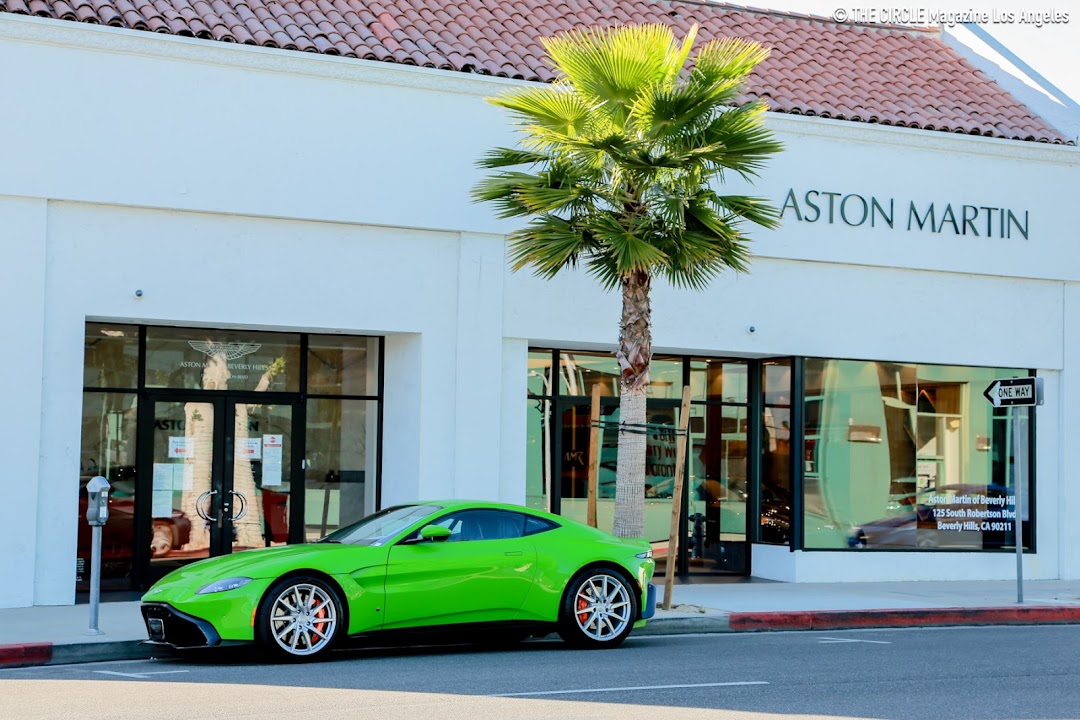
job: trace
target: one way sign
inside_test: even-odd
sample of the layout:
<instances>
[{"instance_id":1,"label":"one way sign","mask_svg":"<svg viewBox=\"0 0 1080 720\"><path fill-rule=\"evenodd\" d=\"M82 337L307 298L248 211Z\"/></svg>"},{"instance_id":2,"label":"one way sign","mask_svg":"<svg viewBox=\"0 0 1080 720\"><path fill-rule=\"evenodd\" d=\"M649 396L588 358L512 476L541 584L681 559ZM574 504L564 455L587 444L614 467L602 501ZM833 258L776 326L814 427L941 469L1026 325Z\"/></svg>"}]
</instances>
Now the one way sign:
<instances>
[{"instance_id":1,"label":"one way sign","mask_svg":"<svg viewBox=\"0 0 1080 720\"><path fill-rule=\"evenodd\" d=\"M1042 379L1033 377L1023 377L995 380L985 389L983 395L996 407L1023 406L1030 406L1041 405L1043 401L1042 384Z\"/></svg>"}]
</instances>

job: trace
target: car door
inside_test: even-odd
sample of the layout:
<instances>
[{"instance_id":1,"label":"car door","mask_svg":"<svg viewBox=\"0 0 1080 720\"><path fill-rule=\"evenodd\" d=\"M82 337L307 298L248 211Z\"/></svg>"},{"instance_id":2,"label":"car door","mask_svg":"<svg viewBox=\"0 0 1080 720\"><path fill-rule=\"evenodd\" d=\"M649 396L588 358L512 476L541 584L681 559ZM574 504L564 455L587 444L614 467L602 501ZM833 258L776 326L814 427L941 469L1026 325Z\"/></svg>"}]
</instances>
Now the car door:
<instances>
[{"instance_id":1,"label":"car door","mask_svg":"<svg viewBox=\"0 0 1080 720\"><path fill-rule=\"evenodd\" d=\"M450 536L443 540L422 540L419 529L392 547L389 554L386 577L384 629L431 625L514 620L532 586L536 571L536 553L531 538L524 536L525 516L519 513L493 509L454 510L429 523L450 529Z\"/></svg>"}]
</instances>

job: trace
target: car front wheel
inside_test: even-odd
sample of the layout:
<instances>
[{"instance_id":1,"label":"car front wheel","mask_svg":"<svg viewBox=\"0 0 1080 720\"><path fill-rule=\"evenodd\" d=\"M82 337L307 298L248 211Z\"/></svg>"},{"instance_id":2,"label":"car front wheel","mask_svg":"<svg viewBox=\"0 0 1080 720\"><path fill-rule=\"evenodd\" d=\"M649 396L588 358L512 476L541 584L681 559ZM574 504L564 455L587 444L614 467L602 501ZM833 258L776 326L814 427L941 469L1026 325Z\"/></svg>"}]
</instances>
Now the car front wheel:
<instances>
[{"instance_id":1,"label":"car front wheel","mask_svg":"<svg viewBox=\"0 0 1080 720\"><path fill-rule=\"evenodd\" d=\"M276 582L262 599L256 618L256 638L261 646L275 656L287 659L308 660L323 656L333 648L342 632L345 620L344 604L335 588L320 578L312 577L289 577Z\"/></svg>"},{"instance_id":2,"label":"car front wheel","mask_svg":"<svg viewBox=\"0 0 1080 720\"><path fill-rule=\"evenodd\" d=\"M564 596L560 614L559 633L563 640L578 647L597 648L609 648L619 646L630 633L638 613L638 598L631 583L622 573L606 568L591 568L581 572L572 579Z\"/></svg>"}]
</instances>

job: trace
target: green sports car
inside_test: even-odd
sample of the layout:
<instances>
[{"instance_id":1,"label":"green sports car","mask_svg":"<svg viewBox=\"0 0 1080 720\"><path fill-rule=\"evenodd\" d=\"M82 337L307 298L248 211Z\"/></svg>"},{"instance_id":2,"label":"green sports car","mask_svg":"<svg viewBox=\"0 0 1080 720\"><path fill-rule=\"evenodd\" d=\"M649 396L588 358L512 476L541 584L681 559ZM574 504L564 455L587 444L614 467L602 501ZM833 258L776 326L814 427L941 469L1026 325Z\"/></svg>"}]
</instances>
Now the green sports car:
<instances>
[{"instance_id":1,"label":"green sports car","mask_svg":"<svg viewBox=\"0 0 1080 720\"><path fill-rule=\"evenodd\" d=\"M166 575L143 596L142 611L151 643L186 648L253 642L283 658L320 657L344 641L406 633L423 640L445 630L476 632L495 630L503 640L557 632L566 641L582 647L615 647L655 612L655 588L650 582L654 568L650 546L643 540L625 540L552 514L505 504L454 500L401 505L382 510L313 543L252 550L196 562Z\"/></svg>"}]
</instances>

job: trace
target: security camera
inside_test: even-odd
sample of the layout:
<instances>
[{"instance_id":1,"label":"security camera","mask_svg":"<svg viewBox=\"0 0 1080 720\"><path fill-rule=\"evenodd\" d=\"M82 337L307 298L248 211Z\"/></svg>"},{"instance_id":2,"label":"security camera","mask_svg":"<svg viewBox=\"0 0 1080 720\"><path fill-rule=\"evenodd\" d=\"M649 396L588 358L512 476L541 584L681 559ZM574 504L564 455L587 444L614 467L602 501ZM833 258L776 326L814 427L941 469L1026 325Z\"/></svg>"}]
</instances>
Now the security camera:
<instances>
[{"instance_id":1,"label":"security camera","mask_svg":"<svg viewBox=\"0 0 1080 720\"><path fill-rule=\"evenodd\" d=\"M140 298L143 296L143 291L140 289L136 289L134 293L135 297Z\"/></svg>"},{"instance_id":2,"label":"security camera","mask_svg":"<svg viewBox=\"0 0 1080 720\"><path fill-rule=\"evenodd\" d=\"M752 325L748 325L746 329L748 333L752 334L756 332L756 326Z\"/></svg>"}]
</instances>

